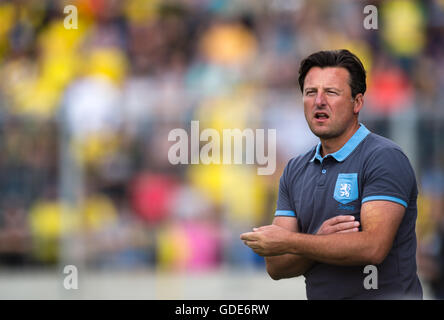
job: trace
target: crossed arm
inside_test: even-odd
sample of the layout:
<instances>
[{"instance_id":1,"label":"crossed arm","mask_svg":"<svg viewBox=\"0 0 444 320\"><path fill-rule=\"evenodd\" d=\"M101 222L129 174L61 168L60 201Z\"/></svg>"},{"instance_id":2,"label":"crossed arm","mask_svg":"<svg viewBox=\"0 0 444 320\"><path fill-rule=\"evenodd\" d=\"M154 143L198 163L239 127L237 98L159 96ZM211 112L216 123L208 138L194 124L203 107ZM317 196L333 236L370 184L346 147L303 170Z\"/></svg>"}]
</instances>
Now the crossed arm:
<instances>
[{"instance_id":1,"label":"crossed arm","mask_svg":"<svg viewBox=\"0 0 444 320\"><path fill-rule=\"evenodd\" d=\"M385 258L392 246L396 233L401 222L405 211L404 207L396 203L388 201L371 201L363 204L361 208L361 215L362 231L357 233L355 227L346 223L353 222L344 220L345 216L339 216L334 219L326 220L316 235L304 234L297 232L297 220L293 218L286 218L282 217L276 218L272 225L256 228L251 232L242 234L241 238L247 246L260 255L265 257L268 272L273 279L287 278L301 275L316 261L330 264L347 265L380 264Z\"/></svg>"}]
</instances>

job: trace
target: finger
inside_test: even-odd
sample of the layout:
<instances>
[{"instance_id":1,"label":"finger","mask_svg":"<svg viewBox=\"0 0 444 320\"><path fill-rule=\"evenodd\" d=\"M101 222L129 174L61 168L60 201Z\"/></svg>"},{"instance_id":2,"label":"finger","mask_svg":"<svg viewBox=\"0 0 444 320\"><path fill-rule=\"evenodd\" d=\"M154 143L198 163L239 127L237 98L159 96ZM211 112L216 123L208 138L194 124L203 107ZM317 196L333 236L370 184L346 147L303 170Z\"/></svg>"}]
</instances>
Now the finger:
<instances>
[{"instance_id":1,"label":"finger","mask_svg":"<svg viewBox=\"0 0 444 320\"><path fill-rule=\"evenodd\" d=\"M343 233L358 232L359 230L359 228L354 228L345 230L343 230L336 233Z\"/></svg>"},{"instance_id":2,"label":"finger","mask_svg":"<svg viewBox=\"0 0 444 320\"><path fill-rule=\"evenodd\" d=\"M252 248L253 251L260 256L264 256L264 252L259 248L255 249Z\"/></svg>"},{"instance_id":3,"label":"finger","mask_svg":"<svg viewBox=\"0 0 444 320\"><path fill-rule=\"evenodd\" d=\"M323 222L322 227L322 229L333 227L338 224L340 223L347 222L351 222L355 220L354 216L348 215L343 215L339 216L336 216L327 220Z\"/></svg>"},{"instance_id":4,"label":"finger","mask_svg":"<svg viewBox=\"0 0 444 320\"><path fill-rule=\"evenodd\" d=\"M355 222L345 222L337 224L334 227L336 232L343 231L343 230L352 229L358 227L360 223L357 221L353 221Z\"/></svg>"},{"instance_id":5,"label":"finger","mask_svg":"<svg viewBox=\"0 0 444 320\"><path fill-rule=\"evenodd\" d=\"M256 241L244 241L244 244L254 250L262 248L257 244L257 242Z\"/></svg>"},{"instance_id":6,"label":"finger","mask_svg":"<svg viewBox=\"0 0 444 320\"><path fill-rule=\"evenodd\" d=\"M240 235L241 240L258 240L258 236L256 232L246 232L248 233L244 233Z\"/></svg>"},{"instance_id":7,"label":"finger","mask_svg":"<svg viewBox=\"0 0 444 320\"><path fill-rule=\"evenodd\" d=\"M256 249L252 250L259 255L265 257L267 257L278 256L282 254L273 253L269 251L265 250L261 248Z\"/></svg>"},{"instance_id":8,"label":"finger","mask_svg":"<svg viewBox=\"0 0 444 320\"><path fill-rule=\"evenodd\" d=\"M258 255L262 257L264 257L269 256L266 251L265 251L261 249L256 249L258 250L253 249L254 252Z\"/></svg>"},{"instance_id":9,"label":"finger","mask_svg":"<svg viewBox=\"0 0 444 320\"><path fill-rule=\"evenodd\" d=\"M338 224L338 223L354 221L355 219L355 217L351 215L340 215L326 221L326 222L328 221L330 225Z\"/></svg>"}]
</instances>

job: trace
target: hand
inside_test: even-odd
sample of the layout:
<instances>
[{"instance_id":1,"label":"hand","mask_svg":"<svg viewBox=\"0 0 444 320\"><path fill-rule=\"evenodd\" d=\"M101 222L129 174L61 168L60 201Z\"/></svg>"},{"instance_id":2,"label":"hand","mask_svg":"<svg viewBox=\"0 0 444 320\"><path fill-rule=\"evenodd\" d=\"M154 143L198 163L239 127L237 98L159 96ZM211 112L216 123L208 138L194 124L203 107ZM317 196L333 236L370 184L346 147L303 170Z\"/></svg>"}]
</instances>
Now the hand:
<instances>
[{"instance_id":1,"label":"hand","mask_svg":"<svg viewBox=\"0 0 444 320\"><path fill-rule=\"evenodd\" d=\"M288 238L294 233L276 225L270 225L257 228L253 228L253 232L249 232L241 234L241 240L248 246L256 253L262 256L272 256L285 254L288 247Z\"/></svg>"},{"instance_id":2,"label":"hand","mask_svg":"<svg viewBox=\"0 0 444 320\"><path fill-rule=\"evenodd\" d=\"M325 235L335 233L359 232L359 222L355 220L354 216L348 215L339 215L341 216L336 216L325 221L323 223L316 234L319 235Z\"/></svg>"}]
</instances>

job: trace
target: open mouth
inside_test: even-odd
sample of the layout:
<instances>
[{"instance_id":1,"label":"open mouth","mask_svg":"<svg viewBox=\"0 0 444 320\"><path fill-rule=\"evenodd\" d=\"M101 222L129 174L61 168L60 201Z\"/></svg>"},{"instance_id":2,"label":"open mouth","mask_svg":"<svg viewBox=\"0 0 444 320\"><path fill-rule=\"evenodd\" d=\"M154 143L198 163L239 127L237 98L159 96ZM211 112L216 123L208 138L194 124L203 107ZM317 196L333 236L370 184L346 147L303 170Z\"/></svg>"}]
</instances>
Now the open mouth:
<instances>
[{"instance_id":1,"label":"open mouth","mask_svg":"<svg viewBox=\"0 0 444 320\"><path fill-rule=\"evenodd\" d=\"M328 114L323 112L316 112L315 114L315 118L320 120L324 120L329 118Z\"/></svg>"}]
</instances>

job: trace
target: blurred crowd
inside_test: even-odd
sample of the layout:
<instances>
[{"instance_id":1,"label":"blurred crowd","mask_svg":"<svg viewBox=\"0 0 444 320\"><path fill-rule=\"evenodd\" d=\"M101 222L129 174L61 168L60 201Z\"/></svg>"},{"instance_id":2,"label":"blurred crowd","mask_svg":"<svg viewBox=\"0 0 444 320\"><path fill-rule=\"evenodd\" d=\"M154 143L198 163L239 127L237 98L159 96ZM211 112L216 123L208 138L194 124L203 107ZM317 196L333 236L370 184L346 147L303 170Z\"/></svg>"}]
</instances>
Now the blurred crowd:
<instances>
[{"instance_id":1,"label":"blurred crowd","mask_svg":"<svg viewBox=\"0 0 444 320\"><path fill-rule=\"evenodd\" d=\"M361 57L368 73L368 87L361 119L370 130L393 139L403 147L414 165L420 189L418 227L418 262L423 279L431 284L436 297L444 297L444 115L444 0L409 1L399 0L380 1L236 0L1 0L0 9L0 265L10 267L53 265L67 261L79 261L93 268L151 268L180 271L200 271L223 267L263 266L263 261L239 241L239 234L259 225L272 223L280 174L289 159L305 152L318 142L305 123L297 78L300 59L317 50L346 48ZM168 160L168 133L175 128L190 130L190 120L199 120L201 129L254 128L277 129L277 168L273 175L259 176L254 165L172 165ZM370 3L378 8L378 29L365 30L363 8ZM74 5L77 11L63 12L66 5Z\"/></svg>"}]
</instances>

